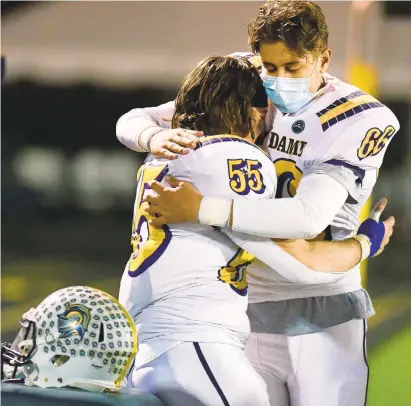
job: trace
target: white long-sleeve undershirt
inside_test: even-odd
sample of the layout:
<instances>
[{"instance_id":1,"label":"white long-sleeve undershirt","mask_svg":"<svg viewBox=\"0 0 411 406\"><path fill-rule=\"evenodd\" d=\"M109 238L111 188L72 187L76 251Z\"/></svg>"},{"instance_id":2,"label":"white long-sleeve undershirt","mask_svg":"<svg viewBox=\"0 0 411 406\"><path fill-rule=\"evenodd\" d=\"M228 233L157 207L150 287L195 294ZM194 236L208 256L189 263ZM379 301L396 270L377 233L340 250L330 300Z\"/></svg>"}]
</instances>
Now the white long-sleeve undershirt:
<instances>
[{"instance_id":1,"label":"white long-sleeve undershirt","mask_svg":"<svg viewBox=\"0 0 411 406\"><path fill-rule=\"evenodd\" d=\"M306 285L336 282L344 276L344 273L330 273L314 271L285 251L274 242L267 238L251 236L246 234L239 233L226 229L222 229L223 232L237 245L257 258L284 278L293 283Z\"/></svg>"},{"instance_id":2,"label":"white long-sleeve undershirt","mask_svg":"<svg viewBox=\"0 0 411 406\"><path fill-rule=\"evenodd\" d=\"M326 229L348 198L348 191L342 184L332 177L325 174L312 174L302 178L294 198L287 198L263 200L240 199L233 202L233 221L232 230L259 236L274 238L309 239L314 237Z\"/></svg>"},{"instance_id":3,"label":"white long-sleeve undershirt","mask_svg":"<svg viewBox=\"0 0 411 406\"><path fill-rule=\"evenodd\" d=\"M175 107L174 101L169 102L155 107L141 108L134 109L121 116L116 125L116 134L119 141L129 149L139 152L148 152L148 146L147 144L152 135L157 132L161 128L169 128L170 126Z\"/></svg>"}]
</instances>

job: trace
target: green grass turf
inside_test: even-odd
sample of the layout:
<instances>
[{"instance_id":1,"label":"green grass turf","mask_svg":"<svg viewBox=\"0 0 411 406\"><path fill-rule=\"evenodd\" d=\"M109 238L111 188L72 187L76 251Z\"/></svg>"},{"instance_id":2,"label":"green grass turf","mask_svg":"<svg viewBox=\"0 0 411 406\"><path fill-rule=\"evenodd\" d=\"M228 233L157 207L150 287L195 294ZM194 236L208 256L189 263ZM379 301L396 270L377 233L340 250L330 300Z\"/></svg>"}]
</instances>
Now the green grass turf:
<instances>
[{"instance_id":1,"label":"green grass turf","mask_svg":"<svg viewBox=\"0 0 411 406\"><path fill-rule=\"evenodd\" d=\"M390 339L378 347L370 354L369 358L370 376L368 398L367 406L411 406L411 328L406 328L397 333Z\"/></svg>"}]
</instances>

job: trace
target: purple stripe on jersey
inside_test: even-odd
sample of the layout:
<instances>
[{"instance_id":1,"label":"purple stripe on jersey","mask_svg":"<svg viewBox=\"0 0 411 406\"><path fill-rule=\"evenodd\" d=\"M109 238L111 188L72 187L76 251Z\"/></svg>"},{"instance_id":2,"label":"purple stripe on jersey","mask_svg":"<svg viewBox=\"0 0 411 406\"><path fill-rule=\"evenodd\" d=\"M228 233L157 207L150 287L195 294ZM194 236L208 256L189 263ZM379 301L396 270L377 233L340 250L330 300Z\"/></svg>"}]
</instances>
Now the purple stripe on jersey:
<instances>
[{"instance_id":1,"label":"purple stripe on jersey","mask_svg":"<svg viewBox=\"0 0 411 406\"><path fill-rule=\"evenodd\" d=\"M172 237L172 233L167 225L163 225L161 228L164 230L165 237L158 248L154 251L152 255L145 259L138 268L132 271L129 270L128 273L130 277L137 277L143 273L158 260L163 253L164 253L170 242ZM167 164L158 175L155 179L156 181L161 182L169 171L170 170ZM141 216L137 228L137 233L139 234L144 223L147 223L147 229L149 230L148 224L148 220L145 216ZM144 188L140 198L143 199L145 191L151 188L146 184L144 184ZM150 238L150 235L148 235L147 242ZM139 203L140 206L142 204L142 200Z\"/></svg>"},{"instance_id":2,"label":"purple stripe on jersey","mask_svg":"<svg viewBox=\"0 0 411 406\"><path fill-rule=\"evenodd\" d=\"M342 166L347 168L353 171L354 174L362 181L363 181L365 174L365 170L356 166L350 164L344 161L333 159L325 162L326 163L335 166Z\"/></svg>"},{"instance_id":3,"label":"purple stripe on jersey","mask_svg":"<svg viewBox=\"0 0 411 406\"><path fill-rule=\"evenodd\" d=\"M332 126L352 116L360 113L369 109L376 108L384 107L383 103L377 102L372 102L368 103L360 104L352 109L342 113L322 124L322 128L324 132Z\"/></svg>"},{"instance_id":4,"label":"purple stripe on jersey","mask_svg":"<svg viewBox=\"0 0 411 406\"><path fill-rule=\"evenodd\" d=\"M360 96L366 95L366 93L360 90L359 90L339 99L338 99L328 106L317 113L315 114L319 117L323 115L334 108L339 106L347 102L348 101Z\"/></svg>"},{"instance_id":5,"label":"purple stripe on jersey","mask_svg":"<svg viewBox=\"0 0 411 406\"><path fill-rule=\"evenodd\" d=\"M157 176L155 179L155 181L161 182L167 174L169 172L169 168L167 164Z\"/></svg>"},{"instance_id":6,"label":"purple stripe on jersey","mask_svg":"<svg viewBox=\"0 0 411 406\"><path fill-rule=\"evenodd\" d=\"M226 137L207 139L198 143L194 150L196 150L208 145L210 145L223 142L238 142L242 143L247 144L261 150L259 147L252 143L244 139L227 136L228 137Z\"/></svg>"},{"instance_id":7,"label":"purple stripe on jersey","mask_svg":"<svg viewBox=\"0 0 411 406\"><path fill-rule=\"evenodd\" d=\"M172 238L172 234L168 226L164 225L162 228L165 234L165 237L158 248L147 258L146 258L136 270L132 271L129 270L128 273L130 277L137 277L143 273L158 260L165 251L169 244ZM141 227L143 223L147 221L146 217L142 216L138 226ZM148 235L148 240L150 237Z\"/></svg>"}]
</instances>

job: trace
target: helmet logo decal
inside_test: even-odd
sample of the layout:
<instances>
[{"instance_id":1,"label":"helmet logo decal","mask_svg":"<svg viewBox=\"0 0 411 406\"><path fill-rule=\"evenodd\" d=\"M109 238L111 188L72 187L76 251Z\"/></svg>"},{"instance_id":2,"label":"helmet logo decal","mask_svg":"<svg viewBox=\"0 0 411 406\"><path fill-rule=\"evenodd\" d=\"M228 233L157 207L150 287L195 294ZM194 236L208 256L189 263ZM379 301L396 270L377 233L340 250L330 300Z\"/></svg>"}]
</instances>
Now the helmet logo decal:
<instances>
[{"instance_id":1,"label":"helmet logo decal","mask_svg":"<svg viewBox=\"0 0 411 406\"><path fill-rule=\"evenodd\" d=\"M58 315L58 331L61 333L60 338L64 338L72 336L80 336L81 341L86 331L91 318L90 313L90 309L84 305L78 304L70 304L65 309L64 313Z\"/></svg>"}]
</instances>

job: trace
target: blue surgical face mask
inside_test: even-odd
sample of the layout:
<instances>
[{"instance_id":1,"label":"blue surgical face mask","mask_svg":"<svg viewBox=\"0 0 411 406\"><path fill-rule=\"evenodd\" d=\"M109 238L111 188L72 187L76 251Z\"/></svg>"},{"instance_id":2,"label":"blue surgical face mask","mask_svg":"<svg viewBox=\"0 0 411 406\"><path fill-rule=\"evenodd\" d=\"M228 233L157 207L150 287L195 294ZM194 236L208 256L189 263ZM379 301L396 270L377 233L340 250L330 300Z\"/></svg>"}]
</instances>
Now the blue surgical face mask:
<instances>
[{"instance_id":1,"label":"blue surgical face mask","mask_svg":"<svg viewBox=\"0 0 411 406\"><path fill-rule=\"evenodd\" d=\"M311 93L309 89L310 81L312 75L318 62L318 60L313 70L308 78L287 78L264 75L262 77L265 89L268 96L281 112L286 113L294 113L301 109L305 105L313 99L315 93Z\"/></svg>"}]
</instances>

